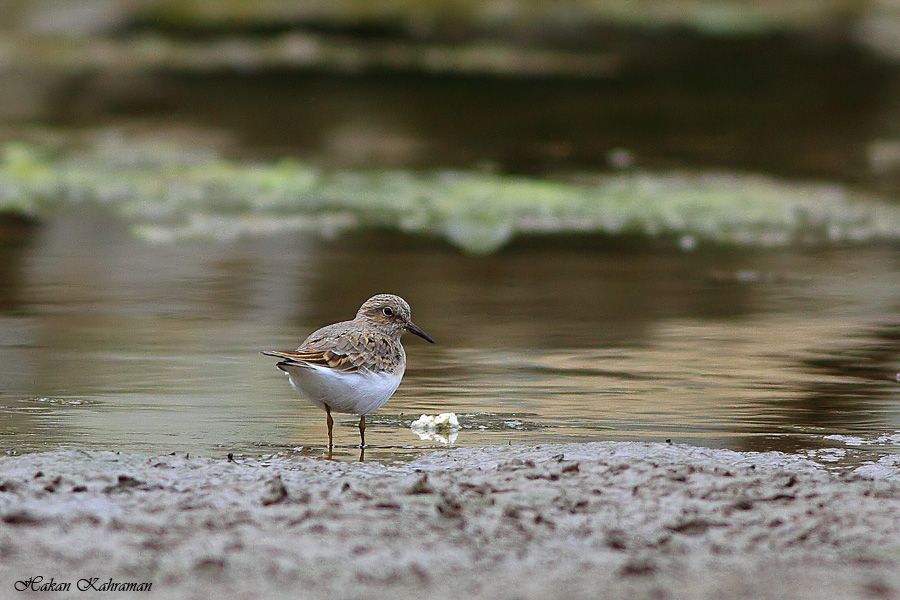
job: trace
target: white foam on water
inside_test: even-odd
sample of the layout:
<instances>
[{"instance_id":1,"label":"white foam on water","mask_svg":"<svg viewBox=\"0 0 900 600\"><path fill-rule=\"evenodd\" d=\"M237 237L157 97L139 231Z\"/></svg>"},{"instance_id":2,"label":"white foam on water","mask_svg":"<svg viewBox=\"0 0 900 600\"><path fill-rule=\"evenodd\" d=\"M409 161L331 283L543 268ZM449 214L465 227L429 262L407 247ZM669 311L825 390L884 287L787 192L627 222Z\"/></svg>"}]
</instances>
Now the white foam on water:
<instances>
[{"instance_id":1,"label":"white foam on water","mask_svg":"<svg viewBox=\"0 0 900 600\"><path fill-rule=\"evenodd\" d=\"M891 434L883 434L876 437L865 438L857 436L839 435L837 434L824 436L824 439L838 441L843 443L848 446L877 445L900 445L900 432L895 432Z\"/></svg>"}]
</instances>

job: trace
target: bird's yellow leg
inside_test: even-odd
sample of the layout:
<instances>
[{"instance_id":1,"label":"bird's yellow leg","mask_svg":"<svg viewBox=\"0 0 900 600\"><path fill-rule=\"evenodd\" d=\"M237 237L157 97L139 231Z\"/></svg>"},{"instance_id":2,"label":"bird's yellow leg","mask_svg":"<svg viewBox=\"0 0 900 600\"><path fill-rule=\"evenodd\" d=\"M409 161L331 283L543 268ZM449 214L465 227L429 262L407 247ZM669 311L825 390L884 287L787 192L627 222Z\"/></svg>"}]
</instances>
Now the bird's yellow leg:
<instances>
[{"instance_id":1,"label":"bird's yellow leg","mask_svg":"<svg viewBox=\"0 0 900 600\"><path fill-rule=\"evenodd\" d=\"M334 421L331 412L330 407L325 406L327 418L328 440L328 446L330 450L333 446L333 427Z\"/></svg>"},{"instance_id":2,"label":"bird's yellow leg","mask_svg":"<svg viewBox=\"0 0 900 600\"><path fill-rule=\"evenodd\" d=\"M365 416L361 415L359 423L359 428L361 443L360 447L364 449L366 445L365 442L365 427L366 429L365 420Z\"/></svg>"}]
</instances>

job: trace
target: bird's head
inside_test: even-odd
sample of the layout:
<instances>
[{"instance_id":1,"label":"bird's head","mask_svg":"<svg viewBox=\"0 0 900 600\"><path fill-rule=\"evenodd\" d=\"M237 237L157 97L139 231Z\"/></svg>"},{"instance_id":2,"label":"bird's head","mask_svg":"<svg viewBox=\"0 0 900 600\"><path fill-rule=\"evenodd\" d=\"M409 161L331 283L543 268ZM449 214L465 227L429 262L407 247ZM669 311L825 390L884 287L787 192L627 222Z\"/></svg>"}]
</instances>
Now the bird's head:
<instances>
[{"instance_id":1,"label":"bird's head","mask_svg":"<svg viewBox=\"0 0 900 600\"><path fill-rule=\"evenodd\" d=\"M431 343L435 341L411 320L411 310L409 304L401 297L391 294L378 294L365 301L357 312L356 318L367 322L392 335L400 336L405 329Z\"/></svg>"}]
</instances>

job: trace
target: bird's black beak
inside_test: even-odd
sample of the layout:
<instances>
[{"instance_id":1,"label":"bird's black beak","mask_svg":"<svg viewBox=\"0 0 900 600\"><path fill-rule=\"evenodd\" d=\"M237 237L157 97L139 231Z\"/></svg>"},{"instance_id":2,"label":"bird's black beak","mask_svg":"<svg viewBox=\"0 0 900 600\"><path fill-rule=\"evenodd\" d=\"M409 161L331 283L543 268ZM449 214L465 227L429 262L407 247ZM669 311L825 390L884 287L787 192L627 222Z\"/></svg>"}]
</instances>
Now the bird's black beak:
<instances>
[{"instance_id":1,"label":"bird's black beak","mask_svg":"<svg viewBox=\"0 0 900 600\"><path fill-rule=\"evenodd\" d=\"M434 341L427 333L414 323L411 321L406 325L406 329L412 333L424 339L430 343L434 344Z\"/></svg>"}]
</instances>

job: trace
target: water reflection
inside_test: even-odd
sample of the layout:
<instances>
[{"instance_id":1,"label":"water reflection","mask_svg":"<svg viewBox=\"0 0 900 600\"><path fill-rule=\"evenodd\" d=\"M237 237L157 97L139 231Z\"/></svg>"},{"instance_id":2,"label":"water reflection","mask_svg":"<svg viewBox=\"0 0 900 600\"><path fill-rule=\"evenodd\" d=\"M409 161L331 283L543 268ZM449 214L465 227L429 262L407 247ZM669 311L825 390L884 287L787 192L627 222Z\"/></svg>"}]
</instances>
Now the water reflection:
<instances>
[{"instance_id":1,"label":"water reflection","mask_svg":"<svg viewBox=\"0 0 900 600\"><path fill-rule=\"evenodd\" d=\"M505 171L547 174L556 170L599 170L617 162L609 157L623 147L641 166L656 169L687 166L857 182L889 193L898 191L896 168L879 169L871 155L880 140L895 139L900 108L897 70L862 53L846 50L831 53L783 38L718 40L680 36L644 41L649 47L626 49L622 68L608 77L586 80L373 74L345 76L293 71L100 73L48 73L8 69L0 72L0 81L9 92L0 99L0 117L10 126L0 131L0 139L20 139L17 123L40 123L69 128L121 127L165 140L188 140L187 146L216 146L253 158L295 156L332 166L416 168L489 165Z\"/></svg>"},{"instance_id":2,"label":"water reflection","mask_svg":"<svg viewBox=\"0 0 900 600\"><path fill-rule=\"evenodd\" d=\"M733 48L698 43L671 53L657 53L661 61L634 61L618 76L589 81L389 75L339 76L293 72L249 73L106 75L68 77L60 81L34 80L38 101L28 101L10 114L24 111L31 120L78 127L115 123L150 132L166 127L168 137L199 137L253 157L294 155L335 166L421 168L491 164L506 171L544 173L558 169L594 170L608 166L610 152L625 146L642 165L653 168L689 165L841 180L872 179L864 167L870 142L889 133L897 111L896 72L862 55L818 56L776 43L749 50L736 41ZM266 110L247 110L248 106L266 106Z\"/></svg>"},{"instance_id":3,"label":"water reflection","mask_svg":"<svg viewBox=\"0 0 900 600\"><path fill-rule=\"evenodd\" d=\"M0 264L0 314L12 314L22 309L24 302L22 295L23 289L23 258L35 241L34 230L35 224L17 217L7 216L0 214L0 249L3 259Z\"/></svg>"},{"instance_id":4,"label":"water reflection","mask_svg":"<svg viewBox=\"0 0 900 600\"><path fill-rule=\"evenodd\" d=\"M265 347L291 347L318 325L352 316L360 301L378 291L398 292L411 302L417 320L441 342L436 347L408 340L409 370L398 394L369 424L367 459L399 457L444 444L444 440L419 440L408 426L421 413L457 412L462 428L453 444L471 445L617 439L672 440L741 449L793 451L820 448L827 434L872 435L900 430L896 357L898 353L897 256L894 248L678 253L667 247L631 247L594 238L522 242L498 255L475 260L432 240L367 233L327 241L295 235L233 242L152 246L135 241L118 223L82 213L37 227L4 231L0 252L0 379L0 447L22 451L70 445L156 452L267 453L297 449L316 455L325 433L320 411L295 398L281 374L256 352ZM356 418L338 417L335 458L355 457Z\"/></svg>"}]
</instances>

